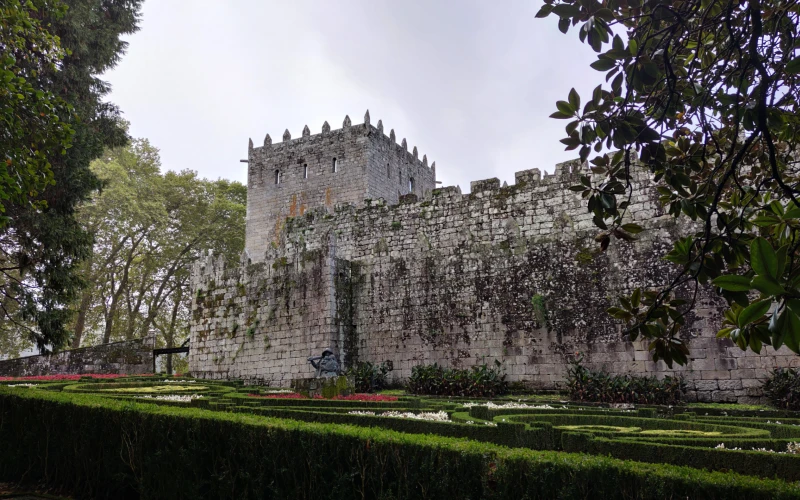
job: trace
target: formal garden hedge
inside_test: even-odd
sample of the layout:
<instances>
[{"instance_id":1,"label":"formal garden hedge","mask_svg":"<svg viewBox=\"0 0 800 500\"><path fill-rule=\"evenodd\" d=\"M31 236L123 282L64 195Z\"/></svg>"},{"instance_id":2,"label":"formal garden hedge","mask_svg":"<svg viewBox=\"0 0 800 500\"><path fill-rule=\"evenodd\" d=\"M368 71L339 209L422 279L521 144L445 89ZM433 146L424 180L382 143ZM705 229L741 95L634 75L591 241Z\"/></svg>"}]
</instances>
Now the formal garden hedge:
<instances>
[{"instance_id":1,"label":"formal garden hedge","mask_svg":"<svg viewBox=\"0 0 800 500\"><path fill-rule=\"evenodd\" d=\"M0 386L0 480L49 484L81 497L148 498L519 498L799 498L800 456L786 451L800 441L800 418L787 416L778 424L772 416L747 416L747 411L728 410L729 416L700 415L688 408L653 407L620 409L564 404L525 403L504 398L496 401L366 395L340 400L306 399L283 391L248 388L235 383L144 378L102 381L41 382L36 388ZM196 390L169 391L170 387L193 386Z\"/></svg>"}]
</instances>

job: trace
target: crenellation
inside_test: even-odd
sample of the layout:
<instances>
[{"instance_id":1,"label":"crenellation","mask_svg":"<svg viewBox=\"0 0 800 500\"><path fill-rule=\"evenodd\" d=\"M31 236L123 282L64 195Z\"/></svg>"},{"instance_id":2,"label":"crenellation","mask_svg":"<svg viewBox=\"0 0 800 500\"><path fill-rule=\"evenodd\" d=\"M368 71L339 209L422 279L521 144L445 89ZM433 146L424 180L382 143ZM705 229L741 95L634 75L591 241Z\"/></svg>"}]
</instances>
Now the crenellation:
<instances>
[{"instance_id":1,"label":"crenellation","mask_svg":"<svg viewBox=\"0 0 800 500\"><path fill-rule=\"evenodd\" d=\"M392 129L387 137L380 122L373 128L366 114L364 124L295 139L255 150L250 156L246 251L239 269L227 269L219 259L203 258L193 267L192 371L203 377L224 378L234 373L266 383L288 385L289 378L309 376L305 357L331 346L343 360L393 361L395 379L407 378L416 364L435 361L458 367L500 362L511 380L550 390L563 385L567 363L580 351L590 366L622 373L684 376L694 399L712 399L725 381L725 397L736 398L735 391L752 390L741 398L760 398L756 383L775 365L794 363L784 352L741 353L729 343L715 338L724 302L710 289L703 289L683 333L695 354L686 367L673 369L651 361L645 342L624 342L622 326L605 313L618 296L635 288L661 285L671 279L675 268L658 257L668 251L674 238L694 229L663 215L652 180L644 169L634 177L629 215L646 229L632 242L616 240L602 253L594 240L597 230L580 194L569 190L589 168L578 160L560 163L551 175L534 168L517 172L511 185L494 178L471 182L471 194L463 195L459 186L435 187L435 162L428 167L426 154L419 161L416 147L410 154L405 139L398 145ZM253 337L235 332L234 324L252 327Z\"/></svg>"}]
</instances>

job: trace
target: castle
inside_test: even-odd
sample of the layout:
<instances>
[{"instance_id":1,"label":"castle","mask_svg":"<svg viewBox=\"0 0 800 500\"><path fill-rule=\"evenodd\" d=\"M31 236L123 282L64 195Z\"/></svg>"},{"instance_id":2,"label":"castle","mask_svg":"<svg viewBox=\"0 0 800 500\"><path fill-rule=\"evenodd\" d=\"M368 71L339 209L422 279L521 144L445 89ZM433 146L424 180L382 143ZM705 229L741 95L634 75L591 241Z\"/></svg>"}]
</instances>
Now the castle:
<instances>
[{"instance_id":1,"label":"castle","mask_svg":"<svg viewBox=\"0 0 800 500\"><path fill-rule=\"evenodd\" d=\"M472 182L469 195L454 187L436 188L436 167L384 130L380 120L374 127L367 112L363 124L353 125L347 116L341 129L331 130L326 121L320 134L311 135L307 125L297 140L286 131L282 142L273 144L269 134L259 148L249 144L246 248L241 264L232 268L211 255L194 265L190 368L195 377L238 378L284 387L293 379L313 376L306 358L332 348L346 368L360 361L387 362L395 379L408 378L414 365L435 363L461 368L499 361L509 379L547 390L563 386L569 361L580 351L590 367L616 373L659 376L679 374L688 382L688 400L755 402L761 398L761 382L774 367L796 365L799 358L784 347L776 352L767 346L759 356L715 337L724 303L709 289L703 290L684 330L691 352L689 364L670 369L662 362L653 362L644 342L623 340L623 327L605 312L619 297L635 288L662 285L675 270L661 258L686 228L662 211L650 176L642 169L635 174L629 219L646 228L635 242L614 241L607 251L600 253L593 239L597 231L580 195L569 190L587 170L577 161L558 164L552 176L533 169L516 172L514 185L500 185L498 178Z\"/></svg>"}]
</instances>

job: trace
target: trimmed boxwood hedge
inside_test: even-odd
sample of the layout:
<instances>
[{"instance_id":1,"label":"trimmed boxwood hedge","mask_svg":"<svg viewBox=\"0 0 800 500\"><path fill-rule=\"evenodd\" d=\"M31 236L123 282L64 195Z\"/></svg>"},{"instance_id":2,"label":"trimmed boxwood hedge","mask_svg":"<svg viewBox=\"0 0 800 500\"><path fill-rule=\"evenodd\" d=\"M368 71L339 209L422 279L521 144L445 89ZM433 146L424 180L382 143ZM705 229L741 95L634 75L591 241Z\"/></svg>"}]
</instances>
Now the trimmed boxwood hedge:
<instances>
[{"instance_id":1,"label":"trimmed boxwood hedge","mask_svg":"<svg viewBox=\"0 0 800 500\"><path fill-rule=\"evenodd\" d=\"M597 456L503 448L497 445L431 435L406 434L383 429L282 420L246 414L214 412L195 408L178 408L89 395L0 388L0 480L40 482L63 488L82 498L241 498L456 498L460 499L497 498L636 498L777 499L800 498L800 486L729 473L707 472L686 467L629 462Z\"/></svg>"},{"instance_id":2,"label":"trimmed boxwood hedge","mask_svg":"<svg viewBox=\"0 0 800 500\"><path fill-rule=\"evenodd\" d=\"M563 432L561 436L561 447L564 451L608 455L623 459L654 463L677 464L712 470L728 470L744 474L766 477L776 477L790 481L800 481L800 457L789 454L780 454L765 452L724 450L686 446L593 436L581 433Z\"/></svg>"}]
</instances>

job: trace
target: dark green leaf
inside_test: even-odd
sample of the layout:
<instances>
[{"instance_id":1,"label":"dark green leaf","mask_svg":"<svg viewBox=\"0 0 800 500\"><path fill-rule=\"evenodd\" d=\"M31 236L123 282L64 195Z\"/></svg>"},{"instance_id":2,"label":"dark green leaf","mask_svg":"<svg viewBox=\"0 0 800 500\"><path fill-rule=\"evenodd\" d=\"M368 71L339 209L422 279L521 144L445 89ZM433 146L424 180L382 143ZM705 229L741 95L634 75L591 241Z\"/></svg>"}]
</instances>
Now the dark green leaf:
<instances>
[{"instance_id":1,"label":"dark green leaf","mask_svg":"<svg viewBox=\"0 0 800 500\"><path fill-rule=\"evenodd\" d=\"M565 101L557 101L556 105L557 107L560 112L568 115L571 116L575 114L576 109L571 106L571 104Z\"/></svg>"},{"instance_id":2,"label":"dark green leaf","mask_svg":"<svg viewBox=\"0 0 800 500\"><path fill-rule=\"evenodd\" d=\"M773 296L777 296L785 293L785 289L772 278L766 275L757 275L752 279L751 286L757 290L767 295Z\"/></svg>"},{"instance_id":3,"label":"dark green leaf","mask_svg":"<svg viewBox=\"0 0 800 500\"><path fill-rule=\"evenodd\" d=\"M756 320L757 320L764 316L770 308L772 301L770 300L762 300L753 303L741 311L737 319L737 323L740 328L742 328Z\"/></svg>"},{"instance_id":4,"label":"dark green leaf","mask_svg":"<svg viewBox=\"0 0 800 500\"><path fill-rule=\"evenodd\" d=\"M800 73L800 56L789 61L786 65L785 69L787 73L792 74L796 74Z\"/></svg>"},{"instance_id":5,"label":"dark green leaf","mask_svg":"<svg viewBox=\"0 0 800 500\"><path fill-rule=\"evenodd\" d=\"M607 58L601 55L598 60L590 64L590 67L598 71L607 71L613 68L617 63L612 59Z\"/></svg>"},{"instance_id":6,"label":"dark green leaf","mask_svg":"<svg viewBox=\"0 0 800 500\"><path fill-rule=\"evenodd\" d=\"M774 279L777 278L777 272L778 262L777 257L770 243L762 237L758 237L752 241L750 245L751 261L751 266L756 273L762 275L768 275Z\"/></svg>"},{"instance_id":7,"label":"dark green leaf","mask_svg":"<svg viewBox=\"0 0 800 500\"><path fill-rule=\"evenodd\" d=\"M568 96L568 100L571 107L575 110L581 109L580 108L580 97L574 88L572 88L569 93Z\"/></svg>"},{"instance_id":8,"label":"dark green leaf","mask_svg":"<svg viewBox=\"0 0 800 500\"><path fill-rule=\"evenodd\" d=\"M714 285L725 290L734 291L747 291L751 290L751 284L750 286L751 279L747 277L735 275L725 275L717 278L712 281Z\"/></svg>"}]
</instances>

